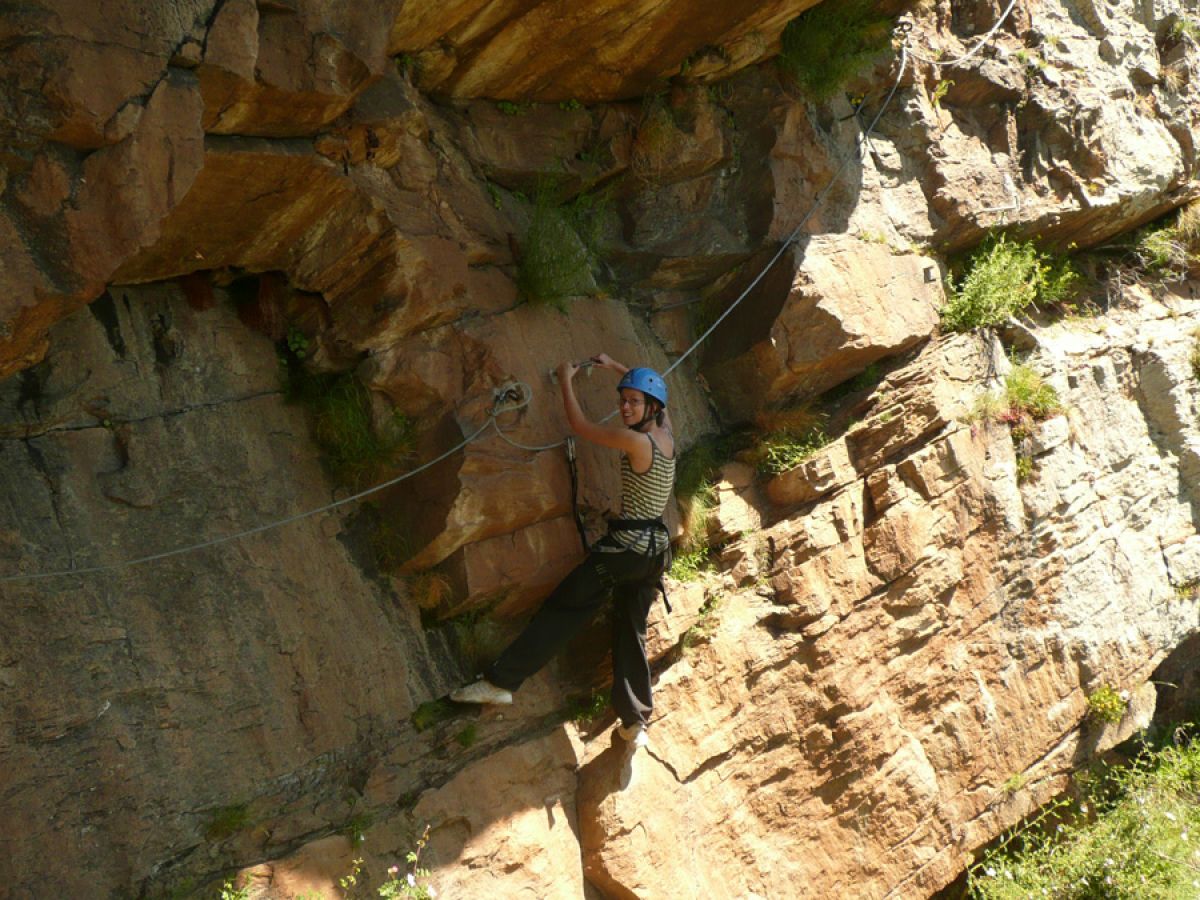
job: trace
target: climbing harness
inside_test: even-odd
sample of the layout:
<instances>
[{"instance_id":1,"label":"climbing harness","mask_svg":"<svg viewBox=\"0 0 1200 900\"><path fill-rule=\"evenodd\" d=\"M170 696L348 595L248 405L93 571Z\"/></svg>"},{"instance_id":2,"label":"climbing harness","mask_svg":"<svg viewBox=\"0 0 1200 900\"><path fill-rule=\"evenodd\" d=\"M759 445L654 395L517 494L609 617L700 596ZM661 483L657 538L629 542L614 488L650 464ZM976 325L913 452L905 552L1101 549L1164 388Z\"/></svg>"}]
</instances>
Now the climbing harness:
<instances>
[{"instance_id":1,"label":"climbing harness","mask_svg":"<svg viewBox=\"0 0 1200 900\"><path fill-rule=\"evenodd\" d=\"M109 564L31 573L18 573L0 576L0 584L108 572L169 558L220 545L268 531L354 502L400 483L427 470L483 436L492 427L500 438L514 447L531 452L541 452L568 445L568 462L572 470L573 501L575 505L577 479L573 438L565 438L545 445L527 445L512 439L499 424L498 416L525 409L532 400L532 390L525 382L513 381L500 386L493 391L493 404L484 423L458 444L420 466L387 481L328 504L254 527L183 547ZM1017 0L1011 0L1008 7L989 32L966 54L956 60L940 61L916 54L907 46L912 23L906 21L898 24L898 31L906 36L900 48L901 60L899 69L889 92L870 124L857 139L855 149L846 156L808 210L758 274L722 313L663 373L664 380L691 355L739 305L761 281L799 235L804 226L823 204L851 160L859 158L875 127L890 104L904 76L910 56L922 62L945 67L959 65L978 53L992 38L1015 7ZM576 506L576 520L586 549L586 540ZM618 413L614 410L599 421L606 422ZM595 362L588 360L579 365L588 370Z\"/></svg>"},{"instance_id":2,"label":"climbing harness","mask_svg":"<svg viewBox=\"0 0 1200 900\"><path fill-rule=\"evenodd\" d=\"M610 518L607 523L609 532L651 530L650 545L648 556L653 557L659 554L658 546L659 534L667 535L664 541L664 556L663 566L658 578L657 586L662 596L665 608L668 614L672 612L664 576L673 562L673 551L670 544L669 533L662 516L652 518L641 519L629 518Z\"/></svg>"}]
</instances>

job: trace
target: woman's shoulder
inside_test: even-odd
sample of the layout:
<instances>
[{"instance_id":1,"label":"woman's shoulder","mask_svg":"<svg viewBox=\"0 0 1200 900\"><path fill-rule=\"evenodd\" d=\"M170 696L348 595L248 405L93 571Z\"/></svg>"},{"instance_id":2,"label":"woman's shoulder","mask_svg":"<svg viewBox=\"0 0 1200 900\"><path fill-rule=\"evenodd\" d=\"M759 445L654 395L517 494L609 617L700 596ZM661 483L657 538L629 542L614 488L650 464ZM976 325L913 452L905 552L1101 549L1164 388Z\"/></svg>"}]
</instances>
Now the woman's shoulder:
<instances>
[{"instance_id":1,"label":"woman's shoulder","mask_svg":"<svg viewBox=\"0 0 1200 900\"><path fill-rule=\"evenodd\" d=\"M663 428L658 428L650 436L654 445L662 455L669 459L674 459L676 455L675 450L675 441L674 436L670 430Z\"/></svg>"}]
</instances>

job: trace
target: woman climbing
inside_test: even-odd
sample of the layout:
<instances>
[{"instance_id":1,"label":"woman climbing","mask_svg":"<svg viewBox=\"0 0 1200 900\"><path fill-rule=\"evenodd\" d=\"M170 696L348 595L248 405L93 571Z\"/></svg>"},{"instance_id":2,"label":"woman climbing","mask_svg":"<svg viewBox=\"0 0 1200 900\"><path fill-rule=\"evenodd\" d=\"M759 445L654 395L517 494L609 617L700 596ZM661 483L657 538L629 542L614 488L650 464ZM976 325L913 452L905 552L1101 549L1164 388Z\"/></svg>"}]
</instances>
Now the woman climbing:
<instances>
[{"instance_id":1,"label":"woman climbing","mask_svg":"<svg viewBox=\"0 0 1200 900\"><path fill-rule=\"evenodd\" d=\"M450 694L452 700L467 703L511 704L513 692L548 661L590 619L611 592L613 599L612 663L614 672L611 700L622 722L617 732L636 749L648 743L646 728L652 707L650 670L645 651L646 620L668 559L669 536L662 518L674 484L675 444L666 412L668 392L661 376L649 368L629 368L600 353L588 363L621 374L618 390L623 428L594 423L585 416L575 395L572 380L583 365L564 361L557 369L567 419L573 431L585 440L621 451L621 518L609 521L609 532L551 594L520 635L485 672L483 678Z\"/></svg>"}]
</instances>

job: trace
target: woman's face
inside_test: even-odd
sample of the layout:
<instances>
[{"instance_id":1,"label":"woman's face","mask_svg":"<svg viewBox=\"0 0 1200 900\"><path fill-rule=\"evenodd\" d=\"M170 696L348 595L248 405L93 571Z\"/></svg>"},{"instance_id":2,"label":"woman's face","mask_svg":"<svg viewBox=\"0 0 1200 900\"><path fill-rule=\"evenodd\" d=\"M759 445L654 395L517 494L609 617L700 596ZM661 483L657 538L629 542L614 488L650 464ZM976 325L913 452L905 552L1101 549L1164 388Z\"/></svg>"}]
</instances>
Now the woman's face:
<instances>
[{"instance_id":1,"label":"woman's face","mask_svg":"<svg viewBox=\"0 0 1200 900\"><path fill-rule=\"evenodd\" d=\"M627 426L635 425L642 421L645 411L645 395L640 391L633 388L621 388L620 393L620 412L623 423Z\"/></svg>"}]
</instances>

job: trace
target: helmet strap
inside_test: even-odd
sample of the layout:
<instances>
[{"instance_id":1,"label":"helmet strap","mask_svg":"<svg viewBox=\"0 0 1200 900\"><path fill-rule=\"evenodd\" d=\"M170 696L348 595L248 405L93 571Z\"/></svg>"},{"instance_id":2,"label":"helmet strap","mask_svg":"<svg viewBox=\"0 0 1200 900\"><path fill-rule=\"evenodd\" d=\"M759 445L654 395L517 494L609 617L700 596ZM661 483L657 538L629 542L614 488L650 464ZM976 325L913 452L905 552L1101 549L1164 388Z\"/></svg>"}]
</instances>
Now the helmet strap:
<instances>
[{"instance_id":1,"label":"helmet strap","mask_svg":"<svg viewBox=\"0 0 1200 900\"><path fill-rule=\"evenodd\" d=\"M663 410L656 400L646 397L645 410L642 419L635 425L628 426L631 430L642 432L644 427L652 420L657 420Z\"/></svg>"}]
</instances>

